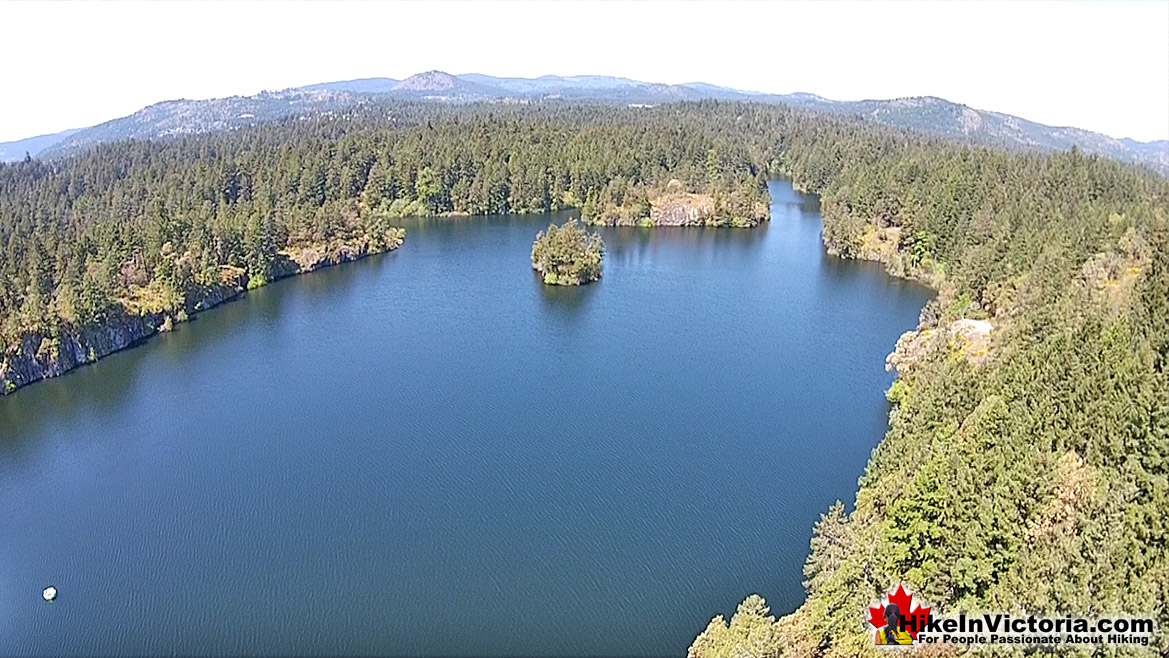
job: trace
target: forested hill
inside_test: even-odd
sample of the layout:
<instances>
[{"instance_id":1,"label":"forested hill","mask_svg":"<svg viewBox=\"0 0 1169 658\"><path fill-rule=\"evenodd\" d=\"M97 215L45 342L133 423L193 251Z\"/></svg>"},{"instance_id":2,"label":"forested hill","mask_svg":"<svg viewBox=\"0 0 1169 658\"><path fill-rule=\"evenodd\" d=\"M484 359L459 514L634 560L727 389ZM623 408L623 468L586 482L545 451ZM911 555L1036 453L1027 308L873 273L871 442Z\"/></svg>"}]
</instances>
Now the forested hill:
<instances>
[{"instance_id":1,"label":"forested hill","mask_svg":"<svg viewBox=\"0 0 1169 658\"><path fill-rule=\"evenodd\" d=\"M102 356L106 348L92 348L93 328L132 326L135 333L152 332L155 324L179 321L225 294L220 287L258 286L286 273L298 254L349 254L380 250L393 242L392 219L408 215L544 212L579 206L587 222L650 221L655 202L696 199L703 207L698 224L751 226L767 215L764 159L722 107L648 112L608 107L542 109L397 103L372 106L343 117L318 117L205 136L159 141L126 141L100 145L75 157L51 161L32 160L0 166L0 355L0 394ZM141 317L152 318L149 329L137 328Z\"/></svg>"},{"instance_id":2,"label":"forested hill","mask_svg":"<svg viewBox=\"0 0 1169 658\"><path fill-rule=\"evenodd\" d=\"M892 405L889 433L872 454L850 512L838 503L817 524L805 569L807 601L777 623L762 598L750 596L729 622L717 617L691 646L691 658L752 655L833 656L880 655L864 622L867 607L900 582L939 612L997 610L1012 614L1095 615L1110 613L1153 614L1162 630L1150 646L1129 650L1138 655L1166 655L1169 643L1169 430L1169 183L1158 177L1075 152L1052 155L1020 155L913 140L858 126L826 124L809 136L787 137L777 165L798 184L822 195L826 244L835 254L881 260L896 274L921 278L939 289L938 299L922 310L920 328L903 336L889 362L900 375L887 394ZM1098 655L1064 646L1062 655Z\"/></svg>"},{"instance_id":3,"label":"forested hill","mask_svg":"<svg viewBox=\"0 0 1169 658\"><path fill-rule=\"evenodd\" d=\"M891 585L902 581L939 610L979 609L1080 614L1111 612L1152 613L1164 629L1169 611L1169 181L1150 172L1076 151L1043 156L961 146L859 121L811 115L768 104L701 102L654 107L395 104L374 103L352 111L197 137L103 145L74 158L0 165L1 380L12 363L54 359L54 350L88 327L105 327L147 313L178 314L225 275L261 283L278 271L288 254L398 238L390 229L399 214L512 212L580 206L590 219L643 215L661 194L690 194L711 199L711 223L749 223L765 177L782 174L822 196L827 246L843 256L880 259L896 274L921 278L939 289L938 300L922 311L920 330L898 342L890 431L873 453L851 511L838 504L817 524L807 565L807 601L776 624L758 596L746 601L729 625L716 618L690 649L693 656L785 655L836 656L876 655L862 621L865 609ZM816 437L778 436L758 440L809 441ZM1169 650L1163 633L1149 655Z\"/></svg>"},{"instance_id":4,"label":"forested hill","mask_svg":"<svg viewBox=\"0 0 1169 658\"><path fill-rule=\"evenodd\" d=\"M982 110L936 97L918 97L883 100L837 101L806 93L768 94L738 90L705 83L659 84L609 76L544 76L537 78L506 78L477 74L454 75L430 70L405 79L375 78L330 82L243 97L202 100L175 100L154 104L131 115L86 128L0 145L0 160L15 160L30 155L56 156L76 152L97 144L127 138L151 139L236 129L294 117L334 113L379 100L425 100L444 103L490 102L495 103L554 103L588 102L612 104L658 104L685 101L718 100L781 104L812 112L859 118L881 125L899 127L968 144L987 145L1019 150L1054 151L1075 148L1112 158L1137 163L1169 175L1169 141L1144 142L1115 138L1078 128L1049 126L1006 114Z\"/></svg>"}]
</instances>

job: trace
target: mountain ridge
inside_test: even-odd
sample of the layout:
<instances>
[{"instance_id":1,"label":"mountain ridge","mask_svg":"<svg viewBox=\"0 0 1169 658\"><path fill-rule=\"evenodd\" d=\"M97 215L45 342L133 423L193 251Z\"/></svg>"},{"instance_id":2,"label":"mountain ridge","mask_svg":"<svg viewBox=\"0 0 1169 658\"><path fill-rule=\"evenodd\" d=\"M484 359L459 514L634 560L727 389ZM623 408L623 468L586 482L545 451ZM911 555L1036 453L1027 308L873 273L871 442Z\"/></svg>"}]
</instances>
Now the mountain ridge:
<instances>
[{"instance_id":1,"label":"mountain ridge","mask_svg":"<svg viewBox=\"0 0 1169 658\"><path fill-rule=\"evenodd\" d=\"M978 109L933 96L843 101L828 99L812 93L773 94L733 89L702 82L662 84L604 75L546 75L535 78L512 78L473 73L455 75L433 69L399 80L392 78L365 78L319 83L253 95L203 100L176 99L152 104L133 114L92 126L0 144L0 161L14 161L26 156L53 157L72 153L102 142L128 138L149 139L234 129L304 115L324 114L382 98L440 102L536 102L579 101L644 105L706 100L745 101L786 105L809 112L860 117L874 122L969 144L1021 150L1058 151L1076 147L1089 153L1142 165L1169 177L1169 140L1143 142L1129 138L1118 138L1070 126L1051 126L1000 112Z\"/></svg>"},{"instance_id":2,"label":"mountain ridge","mask_svg":"<svg viewBox=\"0 0 1169 658\"><path fill-rule=\"evenodd\" d=\"M22 159L27 155L34 155L80 131L85 128L73 128L54 133L44 134L0 144L0 162L8 162Z\"/></svg>"}]
</instances>

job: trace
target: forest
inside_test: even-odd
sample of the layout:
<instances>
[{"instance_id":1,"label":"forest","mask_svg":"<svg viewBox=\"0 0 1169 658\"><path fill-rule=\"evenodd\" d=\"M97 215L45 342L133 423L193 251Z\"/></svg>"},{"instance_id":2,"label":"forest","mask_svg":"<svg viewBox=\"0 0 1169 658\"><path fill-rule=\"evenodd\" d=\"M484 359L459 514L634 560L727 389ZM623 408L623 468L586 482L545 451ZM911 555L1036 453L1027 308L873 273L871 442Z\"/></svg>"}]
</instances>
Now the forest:
<instances>
[{"instance_id":1,"label":"forest","mask_svg":"<svg viewBox=\"0 0 1169 658\"><path fill-rule=\"evenodd\" d=\"M835 254L883 261L892 274L923 280L939 291L922 311L918 330L904 337L891 361L900 375L887 394L892 405L889 433L873 452L852 505L834 504L815 526L805 570L806 603L777 622L761 596L748 597L729 621L717 616L690 648L690 656L878 656L864 610L900 582L941 612L988 610L1090 616L1111 612L1152 614L1162 629L1169 623L1169 314L1169 181L1151 172L1072 151L1047 155L1024 155L963 147L847 123L824 123L808 133L790 135L772 169L822 197L825 245ZM1169 640L1162 631L1142 653L1164 656ZM1065 654L1097 655L1092 648L1063 648ZM974 325L993 327L985 337L965 331Z\"/></svg>"},{"instance_id":2,"label":"forest","mask_svg":"<svg viewBox=\"0 0 1169 658\"><path fill-rule=\"evenodd\" d=\"M59 344L61 337L129 315L160 312L181 320L224 277L240 277L252 288L274 279L294 251L350 248L377 251L398 239L390 230L395 219L409 215L472 215L537 212L579 207L586 222L621 216L649 219L651 199L672 184L712 199L712 211L701 224L730 224L766 205L765 173L738 134L702 127L701 116L687 112L681 124L660 115L597 106L526 110L496 106L444 107L421 104L387 103L358 108L350 115L316 117L221 134L164 141L126 141L103 145L65 160L32 160L0 166L0 281L0 342L8 356L23 345ZM5 393L14 385L0 368Z\"/></svg>"},{"instance_id":3,"label":"forest","mask_svg":"<svg viewBox=\"0 0 1169 658\"><path fill-rule=\"evenodd\" d=\"M863 621L864 609L899 581L942 611L988 609L1053 613L1143 612L1169 624L1169 376L1169 181L1151 172L1076 152L1041 155L959 146L858 120L807 115L780 106L703 102L634 108L594 105L468 106L378 103L352 112L200 137L104 145L68 159L0 165L0 342L7 360L31 335L50 339L148 310L181 311L192 292L220 280L225 267L241 271L251 286L268 281L282 253L337 244L394 240L393 220L406 215L479 214L580 208L585 221L651 217L654 200L672 193L710 197L712 225L751 225L770 176L783 176L822 198L825 247L843 257L881 260L894 275L919 279L939 291L898 353L889 432L873 452L854 501L827 509L814 530L805 571L807 599L794 613L776 620L760 597L749 597L729 621L717 616L689 649L693 657L754 655L823 656L876 655ZM994 327L978 340L955 329L963 320ZM1163 634L1149 653L1169 651ZM759 437L763 440L809 440L805 437Z\"/></svg>"}]
</instances>

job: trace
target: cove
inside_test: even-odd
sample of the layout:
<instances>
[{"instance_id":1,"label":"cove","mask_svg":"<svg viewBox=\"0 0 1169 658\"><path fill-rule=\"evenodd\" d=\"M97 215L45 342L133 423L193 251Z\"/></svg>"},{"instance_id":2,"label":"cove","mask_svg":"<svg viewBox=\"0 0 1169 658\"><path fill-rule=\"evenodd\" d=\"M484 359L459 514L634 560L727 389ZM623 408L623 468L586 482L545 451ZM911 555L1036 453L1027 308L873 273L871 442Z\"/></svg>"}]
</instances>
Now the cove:
<instances>
[{"instance_id":1,"label":"cove","mask_svg":"<svg viewBox=\"0 0 1169 658\"><path fill-rule=\"evenodd\" d=\"M209 654L314 653L433 655L680 655L715 613L727 615L750 592L763 595L778 615L802 602L801 571L814 521L838 498L850 502L868 457L887 427L883 361L901 332L913 327L929 290L888 277L879 265L838 260L823 254L818 203L780 180L771 184L772 220L756 229L601 229L608 251L601 281L578 288L544 287L531 271L529 254L535 232L568 215L405 221L407 240L398 251L271 284L126 351L0 400L0 654ZM40 597L49 584L60 592L53 604Z\"/></svg>"}]
</instances>

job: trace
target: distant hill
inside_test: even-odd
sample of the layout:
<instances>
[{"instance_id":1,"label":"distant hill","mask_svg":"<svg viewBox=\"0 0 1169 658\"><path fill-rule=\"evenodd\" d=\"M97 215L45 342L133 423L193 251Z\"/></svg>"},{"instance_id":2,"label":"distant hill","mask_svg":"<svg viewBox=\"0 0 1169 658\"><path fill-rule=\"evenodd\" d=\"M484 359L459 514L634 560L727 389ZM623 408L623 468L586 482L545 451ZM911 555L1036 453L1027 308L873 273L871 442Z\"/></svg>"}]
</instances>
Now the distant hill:
<instances>
[{"instance_id":1,"label":"distant hill","mask_svg":"<svg viewBox=\"0 0 1169 658\"><path fill-rule=\"evenodd\" d=\"M341 91L355 93L386 93L392 91L400 81L388 78L367 78L351 80L316 84L298 88L299 91Z\"/></svg>"},{"instance_id":2,"label":"distant hill","mask_svg":"<svg viewBox=\"0 0 1169 658\"><path fill-rule=\"evenodd\" d=\"M1169 176L1169 141L1145 142L1115 138L1078 128L1049 126L998 112L980 110L932 96L885 100L835 101L807 93L780 95L738 90L700 82L675 85L651 83L618 77L589 75L528 78L505 78L473 73L456 75L430 70L404 79L371 78L321 83L279 92L264 92L255 96L205 100L176 100L151 105L135 114L87 128L0 144L0 162L21 159L26 153L48 157L65 154L102 142L127 138L153 139L174 135L229 130L296 116L323 114L385 97L438 102L486 102L581 101L646 105L708 99L781 103L812 112L859 117L882 124L938 136L965 143L1044 151L1065 150L1075 146L1086 152L1144 165Z\"/></svg>"},{"instance_id":3,"label":"distant hill","mask_svg":"<svg viewBox=\"0 0 1169 658\"><path fill-rule=\"evenodd\" d=\"M956 141L1018 149L1022 148L1049 151L1070 150L1074 145L1084 151L1115 159L1146 165L1169 176L1169 141L1141 142L1129 139L1119 139L1077 128L1049 126L1006 114L975 109L935 97L918 97L888 100L871 100L851 102L832 101L808 94L798 94L783 97L788 104L811 111L858 116L883 124L931 134Z\"/></svg>"},{"instance_id":4,"label":"distant hill","mask_svg":"<svg viewBox=\"0 0 1169 658\"><path fill-rule=\"evenodd\" d=\"M81 129L71 129L56 133L32 137L12 142L0 143L0 162L16 161L24 158L26 154L36 156L44 150L78 132Z\"/></svg>"},{"instance_id":5,"label":"distant hill","mask_svg":"<svg viewBox=\"0 0 1169 658\"><path fill-rule=\"evenodd\" d=\"M536 78L501 78L473 73L458 76L458 77L484 86L498 88L512 94L523 95L536 95L561 94L567 91L584 91L613 90L637 87L647 83L619 77L586 75L578 76L563 76L547 75Z\"/></svg>"},{"instance_id":6,"label":"distant hill","mask_svg":"<svg viewBox=\"0 0 1169 658\"><path fill-rule=\"evenodd\" d=\"M485 85L440 71L429 71L408 77L395 85L389 93L397 97L445 100L455 100L467 102L496 99L508 96L506 91L498 87Z\"/></svg>"},{"instance_id":7,"label":"distant hill","mask_svg":"<svg viewBox=\"0 0 1169 658\"><path fill-rule=\"evenodd\" d=\"M134 114L70 133L52 143L43 146L40 155L46 157L64 155L84 149L96 144L130 138L141 139L152 139L237 129L302 115L319 115L357 104L363 99L363 95L327 90L317 91L290 90L279 92L264 92L253 96L203 100L173 100L150 105Z\"/></svg>"}]
</instances>

